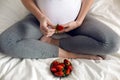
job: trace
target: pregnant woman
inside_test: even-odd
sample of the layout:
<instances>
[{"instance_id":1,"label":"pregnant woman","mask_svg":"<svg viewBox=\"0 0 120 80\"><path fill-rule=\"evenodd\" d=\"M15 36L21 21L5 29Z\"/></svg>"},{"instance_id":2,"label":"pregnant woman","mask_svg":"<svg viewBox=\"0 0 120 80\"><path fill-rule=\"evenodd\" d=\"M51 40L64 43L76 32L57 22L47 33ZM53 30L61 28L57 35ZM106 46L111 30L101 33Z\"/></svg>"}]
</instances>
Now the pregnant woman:
<instances>
[{"instance_id":1,"label":"pregnant woman","mask_svg":"<svg viewBox=\"0 0 120 80\"><path fill-rule=\"evenodd\" d=\"M118 50L120 41L119 36L112 30L109 27L95 19L89 16L88 12L93 2L93 0L21 0L24 5L31 13L32 14L27 15L24 19L16 23L9 28L0 35L0 48L3 53L7 55L12 57L23 58L43 58L41 59L48 58L60 57L71 58L78 58L91 59L98 60L104 57L101 57L101 55L105 55L116 52ZM72 37L59 39L53 39L52 36L55 32L55 27L58 23L59 24L63 26L65 28L63 30L58 32L58 34L65 33L69 34Z\"/></svg>"}]
</instances>

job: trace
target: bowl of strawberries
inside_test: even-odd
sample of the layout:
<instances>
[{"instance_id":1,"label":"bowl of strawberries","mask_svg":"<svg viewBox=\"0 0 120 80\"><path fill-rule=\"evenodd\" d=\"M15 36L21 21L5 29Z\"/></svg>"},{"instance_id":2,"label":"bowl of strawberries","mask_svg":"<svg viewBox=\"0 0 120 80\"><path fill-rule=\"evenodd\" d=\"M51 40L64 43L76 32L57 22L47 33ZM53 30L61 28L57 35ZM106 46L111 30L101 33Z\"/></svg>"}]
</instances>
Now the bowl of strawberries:
<instances>
[{"instance_id":1,"label":"bowl of strawberries","mask_svg":"<svg viewBox=\"0 0 120 80\"><path fill-rule=\"evenodd\" d=\"M63 58L61 59L57 59L52 62L50 66L50 70L54 76L59 77L65 77L71 74L73 68L71 63L69 59Z\"/></svg>"}]
</instances>

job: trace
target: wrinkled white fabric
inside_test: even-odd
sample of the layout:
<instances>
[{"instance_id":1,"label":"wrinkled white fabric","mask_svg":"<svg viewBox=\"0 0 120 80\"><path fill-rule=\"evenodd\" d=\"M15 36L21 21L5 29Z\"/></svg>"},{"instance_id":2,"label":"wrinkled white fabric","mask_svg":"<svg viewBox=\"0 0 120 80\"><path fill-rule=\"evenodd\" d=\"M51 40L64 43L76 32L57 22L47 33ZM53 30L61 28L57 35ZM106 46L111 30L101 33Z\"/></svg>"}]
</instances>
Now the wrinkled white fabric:
<instances>
[{"instance_id":1,"label":"wrinkled white fabric","mask_svg":"<svg viewBox=\"0 0 120 80\"><path fill-rule=\"evenodd\" d=\"M71 61L73 65L73 70L72 74L68 77L64 78L57 78L52 75L49 70L50 63L57 58L43 59L18 59L9 57L2 54L0 54L0 80L119 80L120 78L120 52L112 55L108 55L106 60L96 61L92 60L76 59L71 59ZM119 24L120 18L120 0L95 0L95 2L90 11L90 15L94 17L108 25L117 33L120 35L120 22ZM20 0L0 0L0 33L1 33L5 30L11 25L20 20L29 13L23 6L20 2Z\"/></svg>"}]
</instances>

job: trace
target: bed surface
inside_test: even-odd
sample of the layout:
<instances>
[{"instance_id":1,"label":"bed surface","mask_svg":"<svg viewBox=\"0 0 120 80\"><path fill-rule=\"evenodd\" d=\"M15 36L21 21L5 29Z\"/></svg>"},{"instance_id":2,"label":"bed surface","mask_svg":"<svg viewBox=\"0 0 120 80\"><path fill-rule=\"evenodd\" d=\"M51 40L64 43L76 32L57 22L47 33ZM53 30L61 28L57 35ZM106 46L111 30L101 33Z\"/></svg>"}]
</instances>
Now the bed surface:
<instances>
[{"instance_id":1,"label":"bed surface","mask_svg":"<svg viewBox=\"0 0 120 80\"><path fill-rule=\"evenodd\" d=\"M1 52L0 55L0 80L120 80L120 51L118 51L118 52L107 56L106 60L100 60L100 61L80 59L70 59L73 65L73 70L72 74L68 77L64 78L57 78L53 76L49 70L49 67L52 61L56 59L57 58L39 59L22 59L12 58L2 54ZM96 18L107 25L111 28L119 35L120 35L120 8L120 0L95 0L95 2L91 9L89 13L90 15ZM20 0L0 0L0 33L1 33L11 25L20 20L29 13L24 7L21 3Z\"/></svg>"}]
</instances>

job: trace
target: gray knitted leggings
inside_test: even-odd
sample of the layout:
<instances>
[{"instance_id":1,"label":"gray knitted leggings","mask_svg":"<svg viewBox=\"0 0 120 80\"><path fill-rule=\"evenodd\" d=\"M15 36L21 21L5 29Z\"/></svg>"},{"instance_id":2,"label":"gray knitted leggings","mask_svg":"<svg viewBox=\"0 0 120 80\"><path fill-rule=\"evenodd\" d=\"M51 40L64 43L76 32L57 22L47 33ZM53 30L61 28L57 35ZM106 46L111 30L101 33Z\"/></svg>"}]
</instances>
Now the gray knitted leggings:
<instances>
[{"instance_id":1,"label":"gray knitted leggings","mask_svg":"<svg viewBox=\"0 0 120 80\"><path fill-rule=\"evenodd\" d=\"M45 43L38 40L42 35L39 28L39 23L36 18L32 15L31 14L27 16L22 20L16 23L6 30L0 35L0 46L1 52L7 55L12 57L23 58L42 58L40 59L47 58L51 58L58 57L58 47L56 46ZM88 16L87 16L82 25L78 28L67 33L68 34L72 36L73 37L68 38L60 39L60 47L68 51L76 53L91 54L95 54L102 55L112 53L117 51L119 47L120 40L118 35L113 31L105 25L98 21Z\"/></svg>"}]
</instances>

